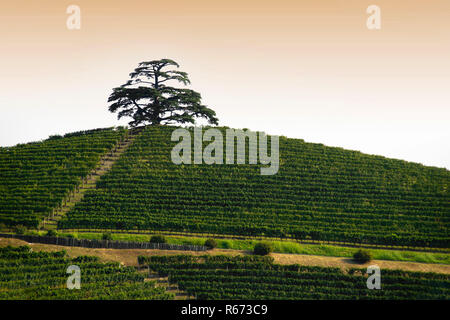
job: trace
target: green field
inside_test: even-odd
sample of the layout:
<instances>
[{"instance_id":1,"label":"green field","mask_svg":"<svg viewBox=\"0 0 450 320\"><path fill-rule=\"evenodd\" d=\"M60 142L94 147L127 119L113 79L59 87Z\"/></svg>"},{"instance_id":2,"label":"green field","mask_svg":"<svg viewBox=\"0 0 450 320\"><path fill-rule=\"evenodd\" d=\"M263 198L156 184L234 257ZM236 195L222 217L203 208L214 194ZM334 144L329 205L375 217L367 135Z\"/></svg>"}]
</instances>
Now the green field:
<instances>
[{"instance_id":1,"label":"green field","mask_svg":"<svg viewBox=\"0 0 450 320\"><path fill-rule=\"evenodd\" d=\"M450 174L448 170L336 148L280 137L280 168L278 174L271 176L260 176L260 165L174 165L170 157L172 147L177 143L170 140L174 126L147 127L107 174L98 182L96 190L88 191L82 201L76 205L57 226L62 229L83 229L96 228L128 230L159 230L251 236L260 235L270 237L320 240L389 245L449 248L450 199L449 188Z\"/></svg>"}]
</instances>

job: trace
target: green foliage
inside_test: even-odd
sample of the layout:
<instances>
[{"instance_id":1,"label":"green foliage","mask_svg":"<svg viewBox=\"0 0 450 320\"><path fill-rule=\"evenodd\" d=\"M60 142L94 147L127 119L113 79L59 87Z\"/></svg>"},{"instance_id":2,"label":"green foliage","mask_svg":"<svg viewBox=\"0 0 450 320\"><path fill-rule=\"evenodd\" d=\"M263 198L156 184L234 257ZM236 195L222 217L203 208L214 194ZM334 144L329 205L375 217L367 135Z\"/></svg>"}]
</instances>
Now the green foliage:
<instances>
[{"instance_id":1,"label":"green foliage","mask_svg":"<svg viewBox=\"0 0 450 320\"><path fill-rule=\"evenodd\" d=\"M27 232L27 228L25 226L21 225L17 225L13 227L14 234L15 233L19 235L22 235L26 233Z\"/></svg>"},{"instance_id":2,"label":"green foliage","mask_svg":"<svg viewBox=\"0 0 450 320\"><path fill-rule=\"evenodd\" d=\"M217 247L217 241L214 239L213 239L209 238L211 239L206 239L204 245L205 246L209 249L213 249Z\"/></svg>"},{"instance_id":3,"label":"green foliage","mask_svg":"<svg viewBox=\"0 0 450 320\"><path fill-rule=\"evenodd\" d=\"M46 234L46 236L51 237L57 237L58 235L57 231L55 230L48 230Z\"/></svg>"},{"instance_id":4,"label":"green foliage","mask_svg":"<svg viewBox=\"0 0 450 320\"><path fill-rule=\"evenodd\" d=\"M146 61L139 63L139 66L130 74L131 80L119 87L114 89L108 100L111 104L109 107L109 111L118 113L118 119L127 116L134 119L128 124L134 127L143 124L149 124L154 125L174 123L195 123L195 118L205 118L212 124L217 124L218 120L214 111L201 104L201 96L199 93L189 89L172 87L167 84L176 81L184 85L191 84L186 72L168 69L166 68L180 67L175 61L168 59L162 59L160 60Z\"/></svg>"},{"instance_id":5,"label":"green foliage","mask_svg":"<svg viewBox=\"0 0 450 320\"><path fill-rule=\"evenodd\" d=\"M59 135L50 135L48 139L46 140L55 140L63 138L63 136Z\"/></svg>"},{"instance_id":6,"label":"green foliage","mask_svg":"<svg viewBox=\"0 0 450 320\"><path fill-rule=\"evenodd\" d=\"M273 251L271 244L267 242L260 242L256 244L255 244L253 252L256 255L260 255L262 256L267 255Z\"/></svg>"},{"instance_id":7,"label":"green foliage","mask_svg":"<svg viewBox=\"0 0 450 320\"><path fill-rule=\"evenodd\" d=\"M176 255L174 256L138 256L139 265L148 267L162 276L168 276L170 282L178 285L179 289L184 291L198 299L244 300L276 300L283 299L303 300L331 299L336 300L384 299L394 300L437 299L448 300L450 296L450 276L445 274L413 272L383 269L383 290L367 290L367 275L365 269L351 269L348 273L339 268L312 266L304 266L296 264L286 265L273 264L273 258L266 256L200 256Z\"/></svg>"},{"instance_id":8,"label":"green foliage","mask_svg":"<svg viewBox=\"0 0 450 320\"><path fill-rule=\"evenodd\" d=\"M112 234L111 232L105 232L107 233L103 233L102 236L102 240L111 240L113 239Z\"/></svg>"},{"instance_id":9,"label":"green foliage","mask_svg":"<svg viewBox=\"0 0 450 320\"><path fill-rule=\"evenodd\" d=\"M358 262L359 263L366 263L372 260L372 255L368 250L360 249L356 251L353 256L354 261Z\"/></svg>"},{"instance_id":10,"label":"green foliage","mask_svg":"<svg viewBox=\"0 0 450 320\"><path fill-rule=\"evenodd\" d=\"M132 267L124 267L116 263L100 263L98 257L82 256L70 259L65 251L53 252L32 252L28 246L21 247L6 247L0 248L0 281L2 289L0 293L0 300L34 300L38 299L51 300L78 300L91 299L100 300L109 299L113 300L124 299L145 299L152 300L173 299L174 295L166 292L164 288L155 286L155 282L144 282L145 276ZM67 267L74 264L79 266L82 271L82 285L81 290L70 290L66 289L67 276Z\"/></svg>"},{"instance_id":11,"label":"green foliage","mask_svg":"<svg viewBox=\"0 0 450 320\"><path fill-rule=\"evenodd\" d=\"M306 244L285 240L281 241L277 240L272 241L266 240L272 244L273 252L280 253L301 254L352 258L355 250L349 247L328 245L320 245ZM450 254L443 252L424 252L403 250L383 249L370 249L374 259L381 260L404 261L408 261L425 263L450 264ZM259 241L255 240L225 239L217 239L217 248L249 251L253 251L254 245ZM166 236L167 243L171 244L188 245L204 245L205 241L203 237L176 236ZM149 241L150 235L130 233L118 233L114 235L116 240L136 242L142 242ZM83 232L75 236L85 239L101 239L102 234L93 232Z\"/></svg>"},{"instance_id":12,"label":"green foliage","mask_svg":"<svg viewBox=\"0 0 450 320\"><path fill-rule=\"evenodd\" d=\"M96 262L99 262L99 257L94 256L90 256L82 255L84 256L79 256L72 259L73 262L78 263Z\"/></svg>"},{"instance_id":13,"label":"green foliage","mask_svg":"<svg viewBox=\"0 0 450 320\"><path fill-rule=\"evenodd\" d=\"M128 230L148 230L274 237L384 245L450 248L448 235L450 215L448 182L450 178L450 171L391 159L305 142L295 139L280 139L280 171L274 176L260 176L260 165L205 165L174 165L171 160L171 151L176 142L171 142L171 134L176 127L164 126L146 127L110 171L99 180L97 189L86 193L82 201L59 222L58 228L98 228Z\"/></svg>"},{"instance_id":14,"label":"green foliage","mask_svg":"<svg viewBox=\"0 0 450 320\"><path fill-rule=\"evenodd\" d=\"M42 218L47 217L55 207L61 205L62 201L97 164L101 155L113 147L124 134L124 130L109 129L99 129L69 134L62 138L51 138L44 141L18 145L13 147L0 148L0 222L8 226L21 225L31 228L36 228Z\"/></svg>"},{"instance_id":15,"label":"green foliage","mask_svg":"<svg viewBox=\"0 0 450 320\"><path fill-rule=\"evenodd\" d=\"M166 243L166 238L162 235L153 235L150 239L150 243Z\"/></svg>"},{"instance_id":16,"label":"green foliage","mask_svg":"<svg viewBox=\"0 0 450 320\"><path fill-rule=\"evenodd\" d=\"M76 239L77 238L76 235L75 235L71 233L67 234L65 234L64 237L69 238Z\"/></svg>"}]
</instances>

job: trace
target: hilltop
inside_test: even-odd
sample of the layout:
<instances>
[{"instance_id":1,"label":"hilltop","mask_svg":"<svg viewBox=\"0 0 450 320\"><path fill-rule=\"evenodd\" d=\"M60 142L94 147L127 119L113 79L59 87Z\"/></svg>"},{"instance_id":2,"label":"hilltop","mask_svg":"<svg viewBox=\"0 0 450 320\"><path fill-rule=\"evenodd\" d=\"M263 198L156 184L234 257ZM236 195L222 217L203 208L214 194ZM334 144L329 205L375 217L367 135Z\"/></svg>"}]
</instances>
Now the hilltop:
<instances>
[{"instance_id":1,"label":"hilltop","mask_svg":"<svg viewBox=\"0 0 450 320\"><path fill-rule=\"evenodd\" d=\"M226 165L186 164L176 165L171 160L171 150L177 142L171 141L171 134L175 127L157 126L134 132L135 140L107 172L100 178L94 189L86 191L84 197L58 223L58 229L103 229L172 231L251 236L259 236L404 246L437 247L449 248L450 197L449 193L450 171L409 162L361 153L283 137L279 138L279 171L274 175L260 175L260 165L242 164ZM30 146L24 145L0 150L1 203L0 222L7 225L26 224L30 227L37 227L38 222L63 200L65 194L74 189L81 178L95 166L95 162L130 131L105 129L84 134L85 144L76 143L73 137L61 137ZM32 155L39 155L39 165L31 165ZM104 146L98 132L109 137ZM68 147L74 153L62 151Z\"/></svg>"}]
</instances>

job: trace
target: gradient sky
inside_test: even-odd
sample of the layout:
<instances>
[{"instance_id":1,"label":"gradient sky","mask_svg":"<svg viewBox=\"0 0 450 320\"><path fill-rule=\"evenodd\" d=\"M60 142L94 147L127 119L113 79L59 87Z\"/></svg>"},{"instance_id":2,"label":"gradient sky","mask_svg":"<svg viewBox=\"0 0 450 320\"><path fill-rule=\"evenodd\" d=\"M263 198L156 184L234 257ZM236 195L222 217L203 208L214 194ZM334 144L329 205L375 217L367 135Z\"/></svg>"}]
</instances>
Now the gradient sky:
<instances>
[{"instance_id":1,"label":"gradient sky","mask_svg":"<svg viewBox=\"0 0 450 320\"><path fill-rule=\"evenodd\" d=\"M107 100L112 88L126 82L128 75L141 61L172 57L190 76L193 89L201 93L205 103L216 111L221 125L258 130L346 148L450 169L450 1L446 0L370 0L297 0L293 1L235 0L220 1L180 0L166 1L62 0L14 1L0 3L0 146L6 146L43 139L49 135L128 123L107 112ZM67 30L66 25L66 9L71 3L81 7L81 30ZM381 30L368 30L366 8L373 3L381 8Z\"/></svg>"}]
</instances>

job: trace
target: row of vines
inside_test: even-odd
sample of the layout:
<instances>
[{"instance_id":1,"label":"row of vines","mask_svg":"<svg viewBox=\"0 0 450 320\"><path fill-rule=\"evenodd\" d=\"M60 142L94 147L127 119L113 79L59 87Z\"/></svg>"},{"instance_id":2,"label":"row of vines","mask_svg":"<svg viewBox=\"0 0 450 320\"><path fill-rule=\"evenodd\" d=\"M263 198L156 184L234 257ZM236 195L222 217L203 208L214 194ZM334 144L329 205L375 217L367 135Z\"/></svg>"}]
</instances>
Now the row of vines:
<instances>
[{"instance_id":1,"label":"row of vines","mask_svg":"<svg viewBox=\"0 0 450 320\"><path fill-rule=\"evenodd\" d=\"M270 300L283 299L299 300L304 299L353 299L444 299L450 299L450 276L441 274L413 272L409 272L397 270L381 270L381 289L367 289L367 270L355 268L345 272L338 268L294 265L275 265L271 257L243 256L232 257L226 256L197 256L181 255L179 256L139 256L140 265L169 278L169 282L177 284L180 289L199 299L266 299Z\"/></svg>"},{"instance_id":2,"label":"row of vines","mask_svg":"<svg viewBox=\"0 0 450 320\"><path fill-rule=\"evenodd\" d=\"M64 198L78 186L80 182L97 164L102 156L114 146L125 134L125 128L109 128L107 129L97 129L66 134L65 136L52 136L45 141L18 145L13 147L0 148L0 223L7 226L22 225L29 227L37 227L41 219L46 216L56 207L60 205Z\"/></svg>"},{"instance_id":3,"label":"row of vines","mask_svg":"<svg viewBox=\"0 0 450 320\"><path fill-rule=\"evenodd\" d=\"M131 230L156 230L253 236L284 237L299 239L423 247L449 247L450 199L449 190L450 174L448 170L423 166L418 164L309 143L296 139L280 138L280 171L274 176L260 176L260 165L248 165L248 147L245 155L247 164L234 165L172 164L171 151L176 142L171 142L171 134L175 127L161 126L157 127L147 127L107 174L98 182L97 189L87 192L84 198L59 224L59 228L75 229L91 228Z\"/></svg>"},{"instance_id":4,"label":"row of vines","mask_svg":"<svg viewBox=\"0 0 450 320\"><path fill-rule=\"evenodd\" d=\"M32 252L29 246L9 247L0 248L0 300L19 299L33 300L38 299L73 299L77 300L82 299L173 299L173 294L166 292L164 288L155 286L155 282L144 282L144 275L137 272L136 268L122 266L117 263L102 263L98 261L98 257L84 256L70 259L64 251L54 252ZM66 283L69 276L66 268L71 265L80 266L80 289L68 289Z\"/></svg>"}]
</instances>

